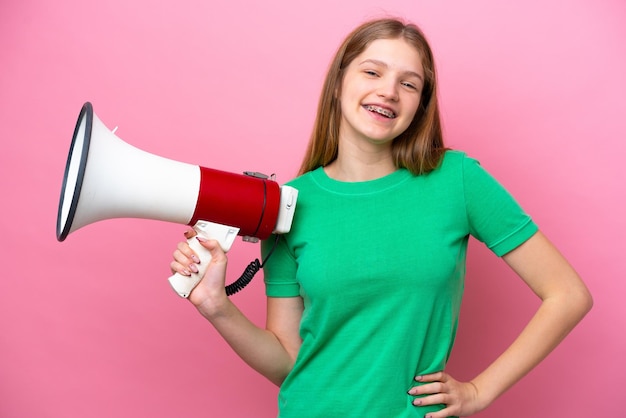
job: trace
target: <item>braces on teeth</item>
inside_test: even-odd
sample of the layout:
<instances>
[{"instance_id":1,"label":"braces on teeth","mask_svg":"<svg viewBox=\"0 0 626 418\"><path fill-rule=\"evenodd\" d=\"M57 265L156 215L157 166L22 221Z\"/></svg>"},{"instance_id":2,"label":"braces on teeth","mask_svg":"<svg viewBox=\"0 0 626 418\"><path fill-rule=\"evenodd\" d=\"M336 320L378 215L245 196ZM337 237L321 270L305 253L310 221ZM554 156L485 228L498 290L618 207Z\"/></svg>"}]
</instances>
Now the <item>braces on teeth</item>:
<instances>
[{"instance_id":1,"label":"braces on teeth","mask_svg":"<svg viewBox=\"0 0 626 418\"><path fill-rule=\"evenodd\" d=\"M395 114L389 110L378 107L377 106L367 105L366 108L368 111L372 111L383 115L389 118L395 118Z\"/></svg>"}]
</instances>

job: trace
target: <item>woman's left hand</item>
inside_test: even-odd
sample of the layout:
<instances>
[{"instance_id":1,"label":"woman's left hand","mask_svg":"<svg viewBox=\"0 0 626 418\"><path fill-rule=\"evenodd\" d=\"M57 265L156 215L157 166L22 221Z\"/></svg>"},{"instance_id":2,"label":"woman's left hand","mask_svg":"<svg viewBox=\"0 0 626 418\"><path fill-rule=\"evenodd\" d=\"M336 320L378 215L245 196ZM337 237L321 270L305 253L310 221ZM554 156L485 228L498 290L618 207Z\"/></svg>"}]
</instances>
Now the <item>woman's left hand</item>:
<instances>
[{"instance_id":1,"label":"woman's left hand","mask_svg":"<svg viewBox=\"0 0 626 418\"><path fill-rule=\"evenodd\" d=\"M422 395L420 397L416 397L413 403L418 406L445 404L445 408L437 412L428 413L424 418L444 418L454 416L468 416L476 413L485 408L487 405L481 405L477 388L473 383L457 381L444 371L431 374L414 377L416 381L422 383L422 385L411 388L408 393L414 396Z\"/></svg>"}]
</instances>

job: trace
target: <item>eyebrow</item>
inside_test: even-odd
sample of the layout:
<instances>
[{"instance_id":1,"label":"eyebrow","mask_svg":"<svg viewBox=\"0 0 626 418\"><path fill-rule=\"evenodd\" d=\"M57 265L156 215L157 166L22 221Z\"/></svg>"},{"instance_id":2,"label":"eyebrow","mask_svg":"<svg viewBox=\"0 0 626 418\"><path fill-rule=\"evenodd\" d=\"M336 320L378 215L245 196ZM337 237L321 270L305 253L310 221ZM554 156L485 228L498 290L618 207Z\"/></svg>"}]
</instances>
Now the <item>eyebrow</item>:
<instances>
[{"instance_id":1,"label":"eyebrow","mask_svg":"<svg viewBox=\"0 0 626 418\"><path fill-rule=\"evenodd\" d=\"M361 65L367 63L371 63L385 68L389 68L388 64L382 61L374 59L367 59L359 63ZM422 76L416 72L408 70L403 72L403 74L415 77L423 81L423 76Z\"/></svg>"}]
</instances>

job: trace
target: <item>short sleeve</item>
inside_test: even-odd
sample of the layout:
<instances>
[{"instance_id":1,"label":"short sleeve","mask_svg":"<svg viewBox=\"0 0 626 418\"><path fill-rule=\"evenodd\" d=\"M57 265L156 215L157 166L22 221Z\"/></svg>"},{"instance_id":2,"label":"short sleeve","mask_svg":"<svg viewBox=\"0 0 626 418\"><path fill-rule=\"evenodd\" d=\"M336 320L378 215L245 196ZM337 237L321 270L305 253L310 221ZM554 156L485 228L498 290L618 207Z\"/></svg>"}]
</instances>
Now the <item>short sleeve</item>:
<instances>
[{"instance_id":1,"label":"short sleeve","mask_svg":"<svg viewBox=\"0 0 626 418\"><path fill-rule=\"evenodd\" d=\"M532 219L521 207L509 192L474 159L466 157L463 163L463 176L467 215L470 228L470 234L483 243L498 256L502 256L519 246L537 232L538 228Z\"/></svg>"},{"instance_id":2,"label":"short sleeve","mask_svg":"<svg viewBox=\"0 0 626 418\"><path fill-rule=\"evenodd\" d=\"M300 295L300 287L296 279L297 269L297 264L287 244L287 240L285 236L280 236L272 252L275 241L273 236L262 242L262 253L266 256L272 251L270 256L266 260L263 268L266 291L266 295L272 297L295 297Z\"/></svg>"}]
</instances>

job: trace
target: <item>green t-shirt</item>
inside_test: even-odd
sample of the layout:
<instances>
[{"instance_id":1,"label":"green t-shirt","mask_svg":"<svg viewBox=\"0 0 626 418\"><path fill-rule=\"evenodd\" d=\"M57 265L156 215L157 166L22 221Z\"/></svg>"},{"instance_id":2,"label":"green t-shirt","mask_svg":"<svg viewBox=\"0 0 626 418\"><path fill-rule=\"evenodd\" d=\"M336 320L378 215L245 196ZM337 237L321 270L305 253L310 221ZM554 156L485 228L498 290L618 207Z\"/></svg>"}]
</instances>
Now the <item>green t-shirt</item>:
<instances>
[{"instance_id":1,"label":"green t-shirt","mask_svg":"<svg viewBox=\"0 0 626 418\"><path fill-rule=\"evenodd\" d=\"M283 418L372 417L376 418L419 417L443 406L415 407L407 391L415 385L414 376L444 370L455 338L464 284L466 253L469 234L484 242L498 257L510 251L533 235L538 229L506 190L474 160L457 151L447 151L440 167L428 174L415 176L403 168L383 178L365 182L341 182L329 178L321 167L288 183L300 191L291 232L283 237L264 269L267 295L271 297L303 297L304 307L300 328L302 343L295 366L282 385L279 394L279 416ZM263 243L263 252L267 252L273 239Z\"/></svg>"}]
</instances>

